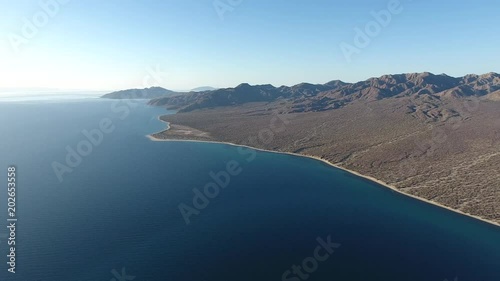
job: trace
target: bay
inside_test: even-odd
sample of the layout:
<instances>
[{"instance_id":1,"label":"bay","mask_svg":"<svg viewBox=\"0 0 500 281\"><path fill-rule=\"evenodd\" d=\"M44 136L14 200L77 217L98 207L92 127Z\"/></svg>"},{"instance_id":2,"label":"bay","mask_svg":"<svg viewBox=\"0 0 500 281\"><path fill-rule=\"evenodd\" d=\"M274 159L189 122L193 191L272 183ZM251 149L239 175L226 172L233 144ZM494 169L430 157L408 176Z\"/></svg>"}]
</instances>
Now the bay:
<instances>
[{"instance_id":1,"label":"bay","mask_svg":"<svg viewBox=\"0 0 500 281\"><path fill-rule=\"evenodd\" d=\"M358 280L496 280L500 280L500 228L399 194L384 187L311 159L267 152L253 151L223 144L188 142L153 142L144 136L166 128L157 116L169 113L162 109L147 106L144 101L112 101L96 99L77 99L73 100L19 101L0 102L0 168L5 171L0 173L0 219L0 280L72 280L77 281L120 280L116 275L134 276L134 280L287 280ZM16 274L7 273L8 246L6 242L7 208L6 204L7 168L10 164L17 167L17 201ZM226 171L228 163L237 163L240 173L231 177L228 185L220 190L198 214L190 215L188 225L178 208L180 204L193 207L194 189L202 190L208 184L216 182L210 174ZM80 144L89 140L83 132L96 132L103 120L110 120L113 132L102 134L102 140L59 180L53 166L56 162L67 166L68 149L77 151ZM310 273L303 269L303 261L314 256L315 249L328 239L340 245L324 261L320 261ZM301 274L293 273L293 265L301 266Z\"/></svg>"}]
</instances>

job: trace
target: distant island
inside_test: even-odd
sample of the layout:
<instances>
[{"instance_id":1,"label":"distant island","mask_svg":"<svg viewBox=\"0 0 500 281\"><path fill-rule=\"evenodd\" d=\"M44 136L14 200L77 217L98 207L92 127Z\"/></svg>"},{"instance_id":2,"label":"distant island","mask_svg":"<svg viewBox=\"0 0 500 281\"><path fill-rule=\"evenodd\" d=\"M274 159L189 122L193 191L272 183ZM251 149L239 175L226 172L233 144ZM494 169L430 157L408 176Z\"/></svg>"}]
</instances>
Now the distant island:
<instances>
[{"instance_id":1,"label":"distant island","mask_svg":"<svg viewBox=\"0 0 500 281\"><path fill-rule=\"evenodd\" d=\"M205 87L199 87L191 90L191 92L198 92L213 91L218 89L213 87L207 86L203 86Z\"/></svg>"},{"instance_id":2,"label":"distant island","mask_svg":"<svg viewBox=\"0 0 500 281\"><path fill-rule=\"evenodd\" d=\"M151 88L139 89L131 89L118 91L106 94L102 96L102 98L113 99L151 99L165 97L173 96L183 94L178 92L177 92L162 88L163 87L149 87Z\"/></svg>"},{"instance_id":3,"label":"distant island","mask_svg":"<svg viewBox=\"0 0 500 281\"><path fill-rule=\"evenodd\" d=\"M217 88L206 86L204 87L199 87L186 92L169 90L161 87L153 87L141 89L130 89L117 91L106 94L101 97L107 99L148 99L148 100L152 99L168 97L176 96L191 93L197 93L217 90Z\"/></svg>"}]
</instances>

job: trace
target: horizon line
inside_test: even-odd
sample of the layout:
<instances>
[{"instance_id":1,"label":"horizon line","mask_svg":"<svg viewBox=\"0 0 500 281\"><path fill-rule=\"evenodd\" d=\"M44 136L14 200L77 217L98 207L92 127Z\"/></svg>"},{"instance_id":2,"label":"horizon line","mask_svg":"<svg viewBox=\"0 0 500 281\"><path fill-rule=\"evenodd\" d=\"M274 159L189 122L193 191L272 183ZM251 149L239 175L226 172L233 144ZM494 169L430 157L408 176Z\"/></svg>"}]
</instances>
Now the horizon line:
<instances>
[{"instance_id":1,"label":"horizon line","mask_svg":"<svg viewBox=\"0 0 500 281\"><path fill-rule=\"evenodd\" d=\"M392 73L385 74L378 76L371 76L363 80L353 81L338 79L330 80L322 84L306 82L304 81L290 85L284 85L276 86L271 83L256 83L252 84L247 82L242 82L234 86L219 87L207 86L198 86L188 90L184 89L172 89L168 86L156 85L147 88L159 87L162 88L177 92L190 92L198 88L210 87L216 89L228 89L235 88L243 84L248 84L252 86L270 85L276 88L283 87L290 87L302 84L312 84L323 85L334 81L338 81L350 84L365 81L376 78L380 78L384 76L391 75L421 74L430 73L428 74L439 76L446 76L456 78L462 78L471 75L483 76L484 75L493 74L500 75L499 73L492 71L481 74L471 73L459 76L452 76L445 73L436 74L428 71L424 71L422 72L414 72ZM138 87L113 89L93 89L71 88L45 87L0 87L0 94L10 91L19 92L23 91L26 92L74 92L81 92L85 91L92 92L114 92L124 90L139 89L146 89Z\"/></svg>"}]
</instances>

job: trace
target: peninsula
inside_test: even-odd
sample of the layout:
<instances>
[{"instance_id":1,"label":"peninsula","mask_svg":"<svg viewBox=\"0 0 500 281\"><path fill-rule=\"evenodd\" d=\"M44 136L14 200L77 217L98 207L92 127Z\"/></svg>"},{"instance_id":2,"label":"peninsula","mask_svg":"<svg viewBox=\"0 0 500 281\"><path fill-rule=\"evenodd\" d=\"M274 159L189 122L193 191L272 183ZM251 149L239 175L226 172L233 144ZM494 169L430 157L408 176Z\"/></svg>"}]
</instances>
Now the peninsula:
<instances>
[{"instance_id":1,"label":"peninsula","mask_svg":"<svg viewBox=\"0 0 500 281\"><path fill-rule=\"evenodd\" d=\"M314 157L378 182L404 193L496 224L500 223L500 117L500 75L495 73L480 75L469 75L457 78L429 73L410 73L378 77L355 83L335 81L320 85L305 83L290 87L283 86L278 88L268 85L252 86L245 84L233 88L188 94L152 100L150 104L178 110L178 114L162 116L161 120L170 123L170 129L151 136L155 139L212 141L251 146L259 149ZM284 130L274 130L273 125L277 118L284 121Z\"/></svg>"}]
</instances>

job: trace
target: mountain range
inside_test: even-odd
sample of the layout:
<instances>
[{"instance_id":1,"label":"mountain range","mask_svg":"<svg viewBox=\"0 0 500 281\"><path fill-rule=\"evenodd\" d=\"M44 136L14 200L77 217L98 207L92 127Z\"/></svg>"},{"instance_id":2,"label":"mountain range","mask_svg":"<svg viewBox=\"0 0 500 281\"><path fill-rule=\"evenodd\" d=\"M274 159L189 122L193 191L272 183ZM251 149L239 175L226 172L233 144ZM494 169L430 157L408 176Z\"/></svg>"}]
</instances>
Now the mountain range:
<instances>
[{"instance_id":1,"label":"mountain range","mask_svg":"<svg viewBox=\"0 0 500 281\"><path fill-rule=\"evenodd\" d=\"M282 100L289 103L286 109L288 113L298 112L321 111L338 108L357 101L364 101L368 102L390 98L411 97L429 104L437 103L441 100L472 96L476 96L494 100L500 100L500 75L496 73L490 73L482 75L476 75L472 74L457 78L443 74L437 75L426 72L382 76L355 83L347 83L337 80L332 81L325 84L312 84L304 83L289 87L285 86L277 87L270 85L260 85L252 86L246 83L233 88L178 95L152 100L150 104L164 106L184 112L200 109L236 105L252 102L271 102ZM431 108L419 108L419 104L412 104L408 106L412 110L421 110L426 114L440 114Z\"/></svg>"}]
</instances>

